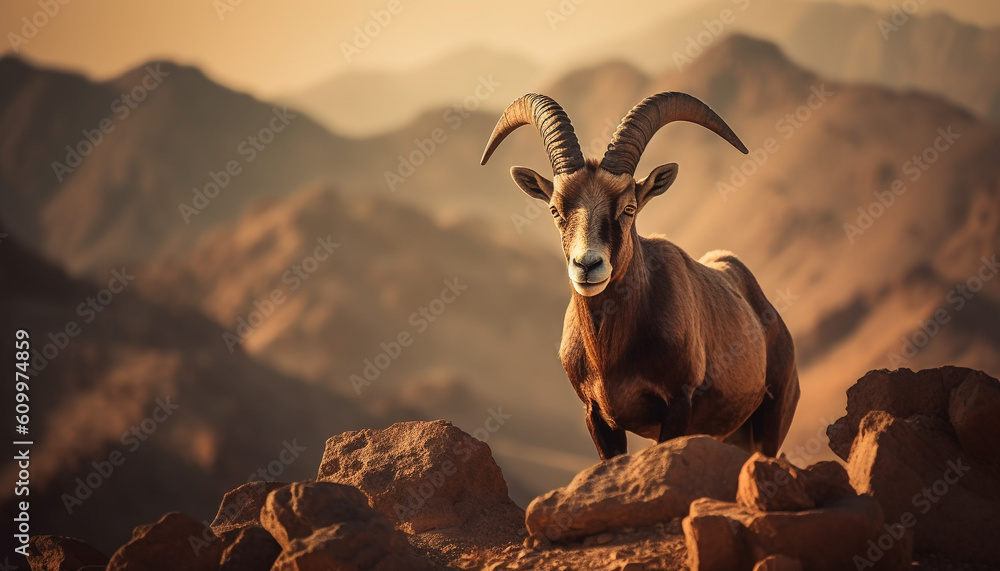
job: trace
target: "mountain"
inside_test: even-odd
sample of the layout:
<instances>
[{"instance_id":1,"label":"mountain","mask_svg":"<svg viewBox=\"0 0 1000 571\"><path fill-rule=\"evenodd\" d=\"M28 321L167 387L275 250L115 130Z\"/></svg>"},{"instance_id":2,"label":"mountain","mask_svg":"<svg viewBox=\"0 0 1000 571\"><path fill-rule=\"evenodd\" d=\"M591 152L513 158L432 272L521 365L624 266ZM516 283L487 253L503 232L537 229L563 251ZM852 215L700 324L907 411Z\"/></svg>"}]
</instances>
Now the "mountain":
<instances>
[{"instance_id":1,"label":"mountain","mask_svg":"<svg viewBox=\"0 0 1000 571\"><path fill-rule=\"evenodd\" d=\"M196 69L165 62L152 62L105 83L95 83L73 74L35 68L15 57L0 59L0 197L5 225L24 241L74 272L105 269L119 263L140 261L160 251L180 251L216 220L225 219L246 200L267 192L280 192L324 173L332 173L352 161L353 148L307 118L215 84Z\"/></svg>"},{"instance_id":2,"label":"mountain","mask_svg":"<svg viewBox=\"0 0 1000 571\"><path fill-rule=\"evenodd\" d=\"M397 129L427 110L454 104L464 112L478 109L501 110L513 99L530 90L544 72L537 64L521 56L478 48L448 54L417 68L401 70L369 71L347 71L316 85L281 98L287 105L300 109L336 133L357 138L368 137ZM488 98L478 97L487 94Z\"/></svg>"},{"instance_id":3,"label":"mountain","mask_svg":"<svg viewBox=\"0 0 1000 571\"><path fill-rule=\"evenodd\" d=\"M74 534L107 551L128 539L134 526L158 518L164 511L179 510L210 520L223 493L253 477L282 480L312 477L329 431L378 426L384 423L328 390L279 373L248 358L242 350L228 351L221 341L222 329L195 311L164 307L138 296L128 265L96 283L73 279L7 237L0 244L0 322L12 339L19 328L29 332L31 376L26 393L30 398L29 439L35 443L30 449L30 497L14 497L13 487L5 489L0 500L5 514L13 513L17 501L29 499L32 533L51 531ZM14 482L18 468L10 442L0 471L6 481ZM3 384L4 402L14 403L15 383ZM14 342L2 351L7 363L15 363ZM4 426L14 435L14 416ZM399 413L389 408L388 417L397 419Z\"/></svg>"},{"instance_id":4,"label":"mountain","mask_svg":"<svg viewBox=\"0 0 1000 571\"><path fill-rule=\"evenodd\" d=\"M1000 120L1000 75L983 71L1000 68L1000 28L983 28L958 21L928 5L911 14L900 7L885 13L863 5L828 2L803 2L788 0L726 0L702 4L687 13L655 24L647 32L624 37L601 50L601 58L620 57L650 74L687 69L724 36L734 33L743 33L778 44L791 60L827 79L855 83L871 83L901 90L916 89L943 96L984 117Z\"/></svg>"}]
</instances>

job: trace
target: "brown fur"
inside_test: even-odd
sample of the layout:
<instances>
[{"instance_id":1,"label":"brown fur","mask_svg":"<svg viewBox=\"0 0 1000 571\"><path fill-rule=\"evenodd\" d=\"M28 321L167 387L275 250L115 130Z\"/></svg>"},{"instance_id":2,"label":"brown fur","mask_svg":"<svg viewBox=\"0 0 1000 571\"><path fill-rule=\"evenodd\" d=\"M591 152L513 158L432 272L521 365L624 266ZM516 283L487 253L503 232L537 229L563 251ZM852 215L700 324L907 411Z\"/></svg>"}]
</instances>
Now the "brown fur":
<instances>
[{"instance_id":1,"label":"brown fur","mask_svg":"<svg viewBox=\"0 0 1000 571\"><path fill-rule=\"evenodd\" d=\"M605 252L612 271L607 286L597 295L586 296L574 291L565 316L560 358L570 381L587 408L587 424L602 459L627 451L625 430L661 441L687 434L709 434L775 456L789 428L799 393L791 335L748 269L730 252L711 252L697 262L662 236L640 237L635 230L634 216L624 213L627 206L639 209L651 198L667 189L676 173L676 166L639 182L628 175L612 175L590 160L584 169L550 181L527 169L514 169L514 179L528 194L550 202L570 268L573 245L580 240Z\"/></svg>"}]
</instances>

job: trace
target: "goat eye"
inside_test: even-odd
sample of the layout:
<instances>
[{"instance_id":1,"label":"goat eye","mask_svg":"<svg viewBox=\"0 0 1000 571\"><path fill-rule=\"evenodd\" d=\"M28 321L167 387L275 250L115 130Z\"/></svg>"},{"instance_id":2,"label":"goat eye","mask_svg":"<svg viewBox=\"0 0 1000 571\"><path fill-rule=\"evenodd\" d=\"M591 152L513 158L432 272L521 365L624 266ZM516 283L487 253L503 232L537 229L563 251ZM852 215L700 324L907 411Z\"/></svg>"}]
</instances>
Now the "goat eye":
<instances>
[{"instance_id":1,"label":"goat eye","mask_svg":"<svg viewBox=\"0 0 1000 571\"><path fill-rule=\"evenodd\" d=\"M551 206L550 210L554 218L558 219L562 218L558 210L555 206Z\"/></svg>"},{"instance_id":2,"label":"goat eye","mask_svg":"<svg viewBox=\"0 0 1000 571\"><path fill-rule=\"evenodd\" d=\"M633 216L636 212L636 207L633 205L627 205L624 209L623 213L629 216Z\"/></svg>"}]
</instances>

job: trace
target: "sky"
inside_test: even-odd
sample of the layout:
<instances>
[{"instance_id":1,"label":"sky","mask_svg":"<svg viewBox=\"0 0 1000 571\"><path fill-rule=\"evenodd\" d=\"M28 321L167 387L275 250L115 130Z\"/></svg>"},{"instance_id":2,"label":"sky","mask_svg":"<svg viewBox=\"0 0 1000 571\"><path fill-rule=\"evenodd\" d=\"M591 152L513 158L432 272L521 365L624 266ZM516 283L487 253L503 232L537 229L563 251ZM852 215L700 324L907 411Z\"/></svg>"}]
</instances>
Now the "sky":
<instances>
[{"instance_id":1,"label":"sky","mask_svg":"<svg viewBox=\"0 0 1000 571\"><path fill-rule=\"evenodd\" d=\"M4 35L4 53L17 52L34 63L80 71L97 80L112 77L151 59L169 59L201 67L213 78L229 86L265 97L295 91L347 70L411 66L471 45L521 53L539 61L559 62L629 32L639 32L657 20L694 7L705 0L633 0L625 3L606 0L508 0L502 3L483 0L380 0L265 2L258 0L173 0L162 2L138 2L127 0L4 0L0 5L0 30ZM887 10L904 2L922 3L920 10L943 10L960 20L984 26L1000 26L1000 2L992 0L842 0ZM52 15L44 14L42 6L48 5Z\"/></svg>"}]
</instances>

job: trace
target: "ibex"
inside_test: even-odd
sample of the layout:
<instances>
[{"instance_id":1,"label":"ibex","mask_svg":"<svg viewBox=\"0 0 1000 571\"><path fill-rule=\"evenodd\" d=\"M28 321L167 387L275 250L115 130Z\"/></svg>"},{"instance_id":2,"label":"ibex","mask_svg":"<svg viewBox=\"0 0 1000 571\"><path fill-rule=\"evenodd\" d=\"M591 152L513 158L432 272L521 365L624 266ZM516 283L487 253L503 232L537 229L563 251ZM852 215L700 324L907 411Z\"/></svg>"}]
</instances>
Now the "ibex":
<instances>
[{"instance_id":1,"label":"ibex","mask_svg":"<svg viewBox=\"0 0 1000 571\"><path fill-rule=\"evenodd\" d=\"M573 293L565 317L559 356L571 384L586 407L586 423L602 460L627 452L626 430L661 442L687 434L705 434L775 456L788 431L800 395L792 337L750 271L731 252L713 251L696 261L663 236L639 237L635 217L652 198L664 193L678 175L675 162L656 167L647 177L637 181L633 175L647 143L663 125L680 120L696 123L714 132L745 154L747 149L728 125L703 102L685 93L665 92L648 97L632 109L621 122L600 162L585 159L568 116L552 98L532 93L518 98L506 109L493 131L480 163L484 165L502 141L517 128L530 123L537 129L547 150L553 173L553 181L526 167L513 167L510 172L516 184L528 195L548 203L562 242Z\"/></svg>"}]
</instances>

